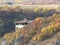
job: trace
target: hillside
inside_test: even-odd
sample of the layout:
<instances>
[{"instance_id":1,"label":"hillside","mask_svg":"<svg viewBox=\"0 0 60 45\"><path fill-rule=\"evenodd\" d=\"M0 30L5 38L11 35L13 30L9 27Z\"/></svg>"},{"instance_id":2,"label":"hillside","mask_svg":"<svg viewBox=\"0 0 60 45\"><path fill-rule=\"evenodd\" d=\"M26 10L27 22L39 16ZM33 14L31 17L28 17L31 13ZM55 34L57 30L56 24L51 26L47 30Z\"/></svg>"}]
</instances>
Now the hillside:
<instances>
[{"instance_id":1,"label":"hillside","mask_svg":"<svg viewBox=\"0 0 60 45\"><path fill-rule=\"evenodd\" d=\"M9 3L18 4L31 5L45 5L56 4L60 4L60 0L0 0L0 3Z\"/></svg>"},{"instance_id":2,"label":"hillside","mask_svg":"<svg viewBox=\"0 0 60 45\"><path fill-rule=\"evenodd\" d=\"M47 8L50 6L42 8L44 6L40 7L42 6L31 6L33 7L27 6L27 9L26 6L14 6L11 8L7 6L2 6L4 7L0 7L0 37L4 36L5 34L10 32L14 32L15 28L15 23L13 22L23 20L25 18L32 20L33 20L38 17L48 17L54 14L54 13L59 14L60 14L60 10L59 6L55 8L53 8L54 6L51 8Z\"/></svg>"},{"instance_id":3,"label":"hillside","mask_svg":"<svg viewBox=\"0 0 60 45\"><path fill-rule=\"evenodd\" d=\"M27 6L29 5L21 6L14 6L11 8L6 5L1 7L0 8L0 43L2 39L3 41L3 39L8 42L6 43L9 45L14 45L15 42L17 42L21 45L41 45L39 44L44 45L49 45L47 44L52 45L53 41L54 43L53 45L57 44L56 43L60 43L60 42L57 41L60 41L60 6L52 5L53 6L48 5L50 6L45 5L47 6L44 5L44 8L42 4L42 6L32 6L34 5ZM26 18L30 20L35 20L33 22L22 29L16 30L15 32L15 22L17 21L24 20L22 19Z\"/></svg>"},{"instance_id":4,"label":"hillside","mask_svg":"<svg viewBox=\"0 0 60 45\"><path fill-rule=\"evenodd\" d=\"M33 22L22 29L20 29L15 32L4 34L6 35L2 38L4 38L11 44L15 42L16 41L21 45L49 45L47 44L52 45L56 45L60 44L58 41L59 40L60 42L60 14L53 14L52 16L46 17L37 17ZM54 43L53 44L53 42L54 42Z\"/></svg>"}]
</instances>

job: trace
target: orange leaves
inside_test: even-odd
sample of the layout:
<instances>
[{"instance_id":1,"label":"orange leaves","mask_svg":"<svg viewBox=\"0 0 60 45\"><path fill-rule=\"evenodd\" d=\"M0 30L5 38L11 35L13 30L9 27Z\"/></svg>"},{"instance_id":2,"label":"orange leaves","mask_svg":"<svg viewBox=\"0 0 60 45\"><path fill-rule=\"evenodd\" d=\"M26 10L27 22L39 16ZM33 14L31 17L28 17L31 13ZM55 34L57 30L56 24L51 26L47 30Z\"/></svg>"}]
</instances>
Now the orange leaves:
<instances>
[{"instance_id":1,"label":"orange leaves","mask_svg":"<svg viewBox=\"0 0 60 45\"><path fill-rule=\"evenodd\" d=\"M36 21L40 21L40 17L38 17L34 20Z\"/></svg>"},{"instance_id":2,"label":"orange leaves","mask_svg":"<svg viewBox=\"0 0 60 45\"><path fill-rule=\"evenodd\" d=\"M34 21L38 23L41 21L42 21L43 18L41 17L37 17Z\"/></svg>"}]
</instances>

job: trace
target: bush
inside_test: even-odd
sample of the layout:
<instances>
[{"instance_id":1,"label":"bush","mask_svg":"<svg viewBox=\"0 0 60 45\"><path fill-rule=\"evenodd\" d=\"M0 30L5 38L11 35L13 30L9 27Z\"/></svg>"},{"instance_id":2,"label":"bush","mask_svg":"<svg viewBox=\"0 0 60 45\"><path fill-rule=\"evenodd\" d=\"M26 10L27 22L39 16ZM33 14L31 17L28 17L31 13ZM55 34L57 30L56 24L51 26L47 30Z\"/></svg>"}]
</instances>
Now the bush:
<instances>
[{"instance_id":1,"label":"bush","mask_svg":"<svg viewBox=\"0 0 60 45\"><path fill-rule=\"evenodd\" d=\"M53 28L52 29L50 26L46 27L45 27L40 31L46 35L52 35L54 33Z\"/></svg>"}]
</instances>

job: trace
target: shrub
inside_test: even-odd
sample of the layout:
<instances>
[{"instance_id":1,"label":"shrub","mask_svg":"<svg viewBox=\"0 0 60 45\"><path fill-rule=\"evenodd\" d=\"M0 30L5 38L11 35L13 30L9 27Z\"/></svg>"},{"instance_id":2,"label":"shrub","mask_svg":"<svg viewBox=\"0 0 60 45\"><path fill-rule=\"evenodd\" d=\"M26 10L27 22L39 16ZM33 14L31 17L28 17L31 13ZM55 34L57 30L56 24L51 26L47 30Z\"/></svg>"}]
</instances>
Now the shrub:
<instances>
[{"instance_id":1,"label":"shrub","mask_svg":"<svg viewBox=\"0 0 60 45\"><path fill-rule=\"evenodd\" d=\"M40 31L46 35L52 35L54 33L53 28L52 29L50 26L46 27L45 27Z\"/></svg>"},{"instance_id":2,"label":"shrub","mask_svg":"<svg viewBox=\"0 0 60 45\"><path fill-rule=\"evenodd\" d=\"M4 37L7 41L8 39L8 42L11 42L14 38L15 40L15 36L16 37L14 33L9 33L4 36Z\"/></svg>"}]
</instances>

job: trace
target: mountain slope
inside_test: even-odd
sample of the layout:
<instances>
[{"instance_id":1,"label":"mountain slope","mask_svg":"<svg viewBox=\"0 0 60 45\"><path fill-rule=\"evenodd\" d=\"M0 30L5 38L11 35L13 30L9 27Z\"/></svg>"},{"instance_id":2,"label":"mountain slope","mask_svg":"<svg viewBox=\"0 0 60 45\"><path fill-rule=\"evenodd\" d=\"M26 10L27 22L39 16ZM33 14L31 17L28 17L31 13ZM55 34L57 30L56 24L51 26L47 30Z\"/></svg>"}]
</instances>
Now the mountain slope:
<instances>
[{"instance_id":1,"label":"mountain slope","mask_svg":"<svg viewBox=\"0 0 60 45\"><path fill-rule=\"evenodd\" d=\"M1 0L0 1L0 2L5 3L9 2L22 4L40 4L38 5L43 4L60 4L60 0L6 0L8 1L4 0L5 1Z\"/></svg>"},{"instance_id":2,"label":"mountain slope","mask_svg":"<svg viewBox=\"0 0 60 45\"><path fill-rule=\"evenodd\" d=\"M6 34L4 37L8 42L13 43L14 41L18 41L18 42L23 45L26 44L26 45L28 44L28 45L33 45L34 44L34 45L40 45L40 41L42 45L44 45L44 43L48 43L48 41L51 41L52 39L56 41L57 38L60 38L59 35L60 34L60 14L55 14L51 16L50 17L44 18L43 17L39 17L35 19L32 24L27 25L26 27L23 28L23 29L20 29L15 32L10 33ZM54 36L55 35L58 34L57 36ZM57 37L57 38L54 38L54 37ZM45 41L45 40L47 40ZM12 36L13 36L13 37ZM12 38L11 38L12 37ZM54 39L53 38L54 38ZM50 43L51 43L51 42ZM46 44L45 45L46 45Z\"/></svg>"}]
</instances>

